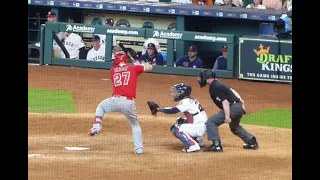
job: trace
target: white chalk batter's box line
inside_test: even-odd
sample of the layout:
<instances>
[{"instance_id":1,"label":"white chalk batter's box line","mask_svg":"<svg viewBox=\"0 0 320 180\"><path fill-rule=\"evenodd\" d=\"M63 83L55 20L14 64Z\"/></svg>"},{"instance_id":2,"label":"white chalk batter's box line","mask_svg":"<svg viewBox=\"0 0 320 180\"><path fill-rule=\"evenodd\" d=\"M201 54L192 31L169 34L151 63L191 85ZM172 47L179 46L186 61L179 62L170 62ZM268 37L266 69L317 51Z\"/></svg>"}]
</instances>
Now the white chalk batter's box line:
<instances>
[{"instance_id":1,"label":"white chalk batter's box line","mask_svg":"<svg viewBox=\"0 0 320 180\"><path fill-rule=\"evenodd\" d=\"M28 154L28 158L35 157L37 157L41 155L39 154Z\"/></svg>"}]
</instances>

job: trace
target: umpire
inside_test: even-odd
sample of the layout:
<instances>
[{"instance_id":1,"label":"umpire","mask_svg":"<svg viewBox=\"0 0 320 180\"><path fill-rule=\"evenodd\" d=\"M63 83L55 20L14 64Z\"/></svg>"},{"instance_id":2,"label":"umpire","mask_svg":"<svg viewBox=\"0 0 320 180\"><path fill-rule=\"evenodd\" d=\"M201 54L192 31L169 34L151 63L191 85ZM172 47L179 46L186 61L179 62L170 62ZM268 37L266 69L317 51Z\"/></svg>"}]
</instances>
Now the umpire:
<instances>
[{"instance_id":1,"label":"umpire","mask_svg":"<svg viewBox=\"0 0 320 180\"><path fill-rule=\"evenodd\" d=\"M233 134L237 136L243 140L245 144L243 146L244 149L256 149L259 147L256 138L245 130L240 124L240 120L245 112L242 107L242 103L240 99L236 96L228 86L220 82L216 78L216 74L211 70L205 70L200 73L198 82L199 82L201 88L209 84L209 92L212 100L221 110L220 112L208 118L206 125L207 129L207 136L208 140L214 143L203 151L208 152L223 152L221 141L219 135L218 127L222 124L225 123L229 124L230 129Z\"/></svg>"}]
</instances>

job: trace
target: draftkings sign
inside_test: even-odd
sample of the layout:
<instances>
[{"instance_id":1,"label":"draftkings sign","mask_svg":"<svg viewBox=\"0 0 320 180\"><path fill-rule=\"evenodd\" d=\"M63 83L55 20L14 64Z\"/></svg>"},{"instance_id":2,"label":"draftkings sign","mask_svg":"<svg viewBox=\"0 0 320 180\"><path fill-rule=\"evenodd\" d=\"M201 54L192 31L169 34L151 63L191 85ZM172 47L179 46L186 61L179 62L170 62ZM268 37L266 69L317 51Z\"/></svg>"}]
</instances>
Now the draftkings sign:
<instances>
[{"instance_id":1,"label":"draftkings sign","mask_svg":"<svg viewBox=\"0 0 320 180\"><path fill-rule=\"evenodd\" d=\"M239 79L246 79L266 81L292 82L292 41L277 40L255 39L244 38L240 39L239 52Z\"/></svg>"}]
</instances>

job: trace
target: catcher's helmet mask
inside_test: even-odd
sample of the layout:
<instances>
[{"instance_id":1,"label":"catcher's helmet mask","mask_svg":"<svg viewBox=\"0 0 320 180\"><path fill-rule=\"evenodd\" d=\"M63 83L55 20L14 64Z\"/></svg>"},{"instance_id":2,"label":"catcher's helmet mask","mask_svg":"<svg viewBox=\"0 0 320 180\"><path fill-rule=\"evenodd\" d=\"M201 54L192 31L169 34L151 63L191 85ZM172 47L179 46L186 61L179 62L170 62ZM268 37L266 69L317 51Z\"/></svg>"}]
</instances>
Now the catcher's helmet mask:
<instances>
[{"instance_id":1,"label":"catcher's helmet mask","mask_svg":"<svg viewBox=\"0 0 320 180\"><path fill-rule=\"evenodd\" d=\"M176 102L181 100L185 98L185 97L189 97L191 94L192 90L191 86L187 85L189 84L183 83L179 83L172 86L171 90L171 94L173 101L175 101Z\"/></svg>"},{"instance_id":2,"label":"catcher's helmet mask","mask_svg":"<svg viewBox=\"0 0 320 180\"><path fill-rule=\"evenodd\" d=\"M216 74L211 70L204 70L206 71L202 71L199 75L199 79L198 81L201 88L206 86L207 84L207 79L214 78L216 78Z\"/></svg>"}]
</instances>

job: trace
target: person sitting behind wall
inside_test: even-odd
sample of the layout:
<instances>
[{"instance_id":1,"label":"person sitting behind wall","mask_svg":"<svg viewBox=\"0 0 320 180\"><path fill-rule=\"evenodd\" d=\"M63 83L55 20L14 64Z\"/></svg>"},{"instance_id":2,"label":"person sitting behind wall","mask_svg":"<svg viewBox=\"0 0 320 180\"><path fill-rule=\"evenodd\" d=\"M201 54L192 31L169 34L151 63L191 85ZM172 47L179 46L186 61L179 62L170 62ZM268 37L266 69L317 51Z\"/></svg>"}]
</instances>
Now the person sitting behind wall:
<instances>
[{"instance_id":1,"label":"person sitting behind wall","mask_svg":"<svg viewBox=\"0 0 320 180\"><path fill-rule=\"evenodd\" d=\"M92 43L92 48L88 51L86 59L90 61L105 61L105 46L101 45L101 40L99 36L97 35L93 35L91 39Z\"/></svg>"},{"instance_id":2,"label":"person sitting behind wall","mask_svg":"<svg viewBox=\"0 0 320 180\"><path fill-rule=\"evenodd\" d=\"M195 4L209 5L213 5L213 0L192 0L192 3Z\"/></svg>"},{"instance_id":3,"label":"person sitting behind wall","mask_svg":"<svg viewBox=\"0 0 320 180\"><path fill-rule=\"evenodd\" d=\"M222 56L219 56L216 60L213 68L214 72L216 70L227 70L227 47L225 44L222 48Z\"/></svg>"},{"instance_id":4,"label":"person sitting behind wall","mask_svg":"<svg viewBox=\"0 0 320 180\"><path fill-rule=\"evenodd\" d=\"M252 2L245 7L247 8L262 9L266 9L266 6L262 5L262 0L252 0Z\"/></svg>"},{"instance_id":5,"label":"person sitting behind wall","mask_svg":"<svg viewBox=\"0 0 320 180\"><path fill-rule=\"evenodd\" d=\"M164 62L162 54L157 51L155 44L151 43L150 42L147 46L147 50L146 53L141 56L141 62L148 62L154 65L154 64L158 65L163 66Z\"/></svg>"},{"instance_id":6,"label":"person sitting behind wall","mask_svg":"<svg viewBox=\"0 0 320 180\"><path fill-rule=\"evenodd\" d=\"M176 61L175 65L179 67L179 66L184 67L203 68L203 64L200 58L198 57L197 56L197 50L196 46L192 45L188 48L188 55L182 57Z\"/></svg>"}]
</instances>

